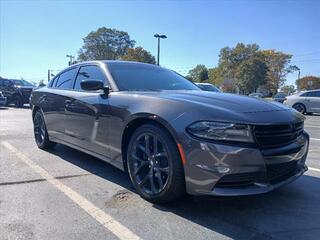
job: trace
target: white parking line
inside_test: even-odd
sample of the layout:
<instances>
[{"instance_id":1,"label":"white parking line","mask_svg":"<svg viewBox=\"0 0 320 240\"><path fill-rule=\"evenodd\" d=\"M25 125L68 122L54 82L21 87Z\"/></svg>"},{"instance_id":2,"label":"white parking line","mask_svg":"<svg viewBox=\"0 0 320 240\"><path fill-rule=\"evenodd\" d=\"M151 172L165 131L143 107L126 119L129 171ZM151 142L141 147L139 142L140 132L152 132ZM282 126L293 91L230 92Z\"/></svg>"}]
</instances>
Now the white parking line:
<instances>
[{"instance_id":1,"label":"white parking line","mask_svg":"<svg viewBox=\"0 0 320 240\"><path fill-rule=\"evenodd\" d=\"M316 138L310 138L311 140L320 141L320 139Z\"/></svg>"},{"instance_id":2,"label":"white parking line","mask_svg":"<svg viewBox=\"0 0 320 240\"><path fill-rule=\"evenodd\" d=\"M30 167L34 171L40 175L50 183L56 188L63 193L70 199L102 225L120 239L123 240L132 239L142 239L139 237L123 225L117 221L111 216L106 213L102 210L97 207L92 203L88 200L75 191L65 185L60 181L52 176L44 169L35 163L30 159L24 155L17 149L9 143L4 140L1 144L16 155L16 156Z\"/></svg>"},{"instance_id":3,"label":"white parking line","mask_svg":"<svg viewBox=\"0 0 320 240\"><path fill-rule=\"evenodd\" d=\"M308 169L313 171L320 172L320 169L316 168L308 167Z\"/></svg>"},{"instance_id":4,"label":"white parking line","mask_svg":"<svg viewBox=\"0 0 320 240\"><path fill-rule=\"evenodd\" d=\"M320 126L312 125L305 125L304 127L316 128L320 128Z\"/></svg>"}]
</instances>

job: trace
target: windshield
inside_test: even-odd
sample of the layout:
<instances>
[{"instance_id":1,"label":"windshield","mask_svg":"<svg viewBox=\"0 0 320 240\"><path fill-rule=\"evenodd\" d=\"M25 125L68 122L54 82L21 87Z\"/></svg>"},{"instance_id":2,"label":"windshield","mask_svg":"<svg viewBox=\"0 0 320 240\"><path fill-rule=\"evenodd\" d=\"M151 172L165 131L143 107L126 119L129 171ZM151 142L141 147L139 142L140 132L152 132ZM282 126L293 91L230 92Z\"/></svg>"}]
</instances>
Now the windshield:
<instances>
[{"instance_id":1,"label":"windshield","mask_svg":"<svg viewBox=\"0 0 320 240\"><path fill-rule=\"evenodd\" d=\"M14 84L14 85L21 86L34 86L32 84L24 80L13 80Z\"/></svg>"},{"instance_id":2,"label":"windshield","mask_svg":"<svg viewBox=\"0 0 320 240\"><path fill-rule=\"evenodd\" d=\"M220 90L214 86L210 84L198 84L199 87L205 91L218 92L220 92Z\"/></svg>"},{"instance_id":3,"label":"windshield","mask_svg":"<svg viewBox=\"0 0 320 240\"><path fill-rule=\"evenodd\" d=\"M119 63L108 63L108 67L120 91L130 91L136 90L140 91L149 90L200 90L196 85L191 82L180 75L172 71L162 68L155 66L145 64Z\"/></svg>"},{"instance_id":4,"label":"windshield","mask_svg":"<svg viewBox=\"0 0 320 240\"><path fill-rule=\"evenodd\" d=\"M285 93L277 93L275 96L275 98L283 98L287 96Z\"/></svg>"}]
</instances>

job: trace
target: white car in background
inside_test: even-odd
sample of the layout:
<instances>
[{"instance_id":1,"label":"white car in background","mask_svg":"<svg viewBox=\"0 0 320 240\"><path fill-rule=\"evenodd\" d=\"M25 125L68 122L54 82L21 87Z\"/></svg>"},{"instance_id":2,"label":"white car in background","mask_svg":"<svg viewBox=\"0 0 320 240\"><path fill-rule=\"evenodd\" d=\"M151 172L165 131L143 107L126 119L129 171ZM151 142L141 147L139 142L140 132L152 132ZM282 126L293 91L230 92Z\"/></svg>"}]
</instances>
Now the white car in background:
<instances>
[{"instance_id":1,"label":"white car in background","mask_svg":"<svg viewBox=\"0 0 320 240\"><path fill-rule=\"evenodd\" d=\"M284 102L285 105L292 107L302 114L305 114L320 113L320 89L315 89L317 90L304 91L297 93L293 95L287 96Z\"/></svg>"},{"instance_id":2,"label":"white car in background","mask_svg":"<svg viewBox=\"0 0 320 240\"><path fill-rule=\"evenodd\" d=\"M201 90L205 91L216 92L221 92L221 90L212 84L208 83L201 83L197 82L195 83Z\"/></svg>"}]
</instances>

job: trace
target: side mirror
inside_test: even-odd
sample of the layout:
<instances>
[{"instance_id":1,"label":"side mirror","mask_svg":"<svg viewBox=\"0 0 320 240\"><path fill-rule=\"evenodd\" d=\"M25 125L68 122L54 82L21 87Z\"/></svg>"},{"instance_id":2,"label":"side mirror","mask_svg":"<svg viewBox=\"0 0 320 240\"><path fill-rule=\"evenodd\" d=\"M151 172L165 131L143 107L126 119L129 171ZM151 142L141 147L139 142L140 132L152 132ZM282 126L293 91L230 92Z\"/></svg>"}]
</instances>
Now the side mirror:
<instances>
[{"instance_id":1,"label":"side mirror","mask_svg":"<svg viewBox=\"0 0 320 240\"><path fill-rule=\"evenodd\" d=\"M82 80L80 84L82 89L85 90L92 91L96 90L100 90L103 89L104 85L102 81L98 80Z\"/></svg>"},{"instance_id":2,"label":"side mirror","mask_svg":"<svg viewBox=\"0 0 320 240\"><path fill-rule=\"evenodd\" d=\"M80 84L82 89L85 90L90 91L103 90L106 95L110 94L109 93L109 86L104 86L104 85L103 81L99 80L82 80Z\"/></svg>"}]
</instances>

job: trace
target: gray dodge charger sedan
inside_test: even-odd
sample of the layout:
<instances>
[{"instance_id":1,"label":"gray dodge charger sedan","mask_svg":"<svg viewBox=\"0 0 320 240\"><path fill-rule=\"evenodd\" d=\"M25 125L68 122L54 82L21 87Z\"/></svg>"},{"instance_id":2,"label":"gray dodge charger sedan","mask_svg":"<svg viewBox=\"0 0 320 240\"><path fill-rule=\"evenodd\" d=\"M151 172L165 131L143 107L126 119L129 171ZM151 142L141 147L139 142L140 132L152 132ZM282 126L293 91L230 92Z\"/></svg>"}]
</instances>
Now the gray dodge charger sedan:
<instances>
[{"instance_id":1,"label":"gray dodge charger sedan","mask_svg":"<svg viewBox=\"0 0 320 240\"><path fill-rule=\"evenodd\" d=\"M280 104L238 95L201 91L196 85L174 72L154 65L133 62L111 61L92 61L73 65L61 72L50 81L47 86L33 91L31 100L35 139L39 148L46 149L53 147L57 143L64 144L101 159L129 173L132 182L138 193L144 198L153 202L167 202L178 198L186 192L193 195L206 195L233 196L264 193L295 180L307 170L305 163L308 151L309 137L304 130L304 117L295 110Z\"/></svg>"}]
</instances>

